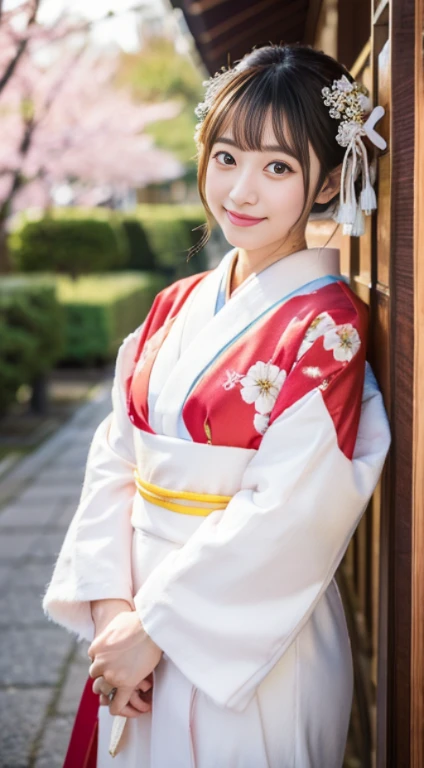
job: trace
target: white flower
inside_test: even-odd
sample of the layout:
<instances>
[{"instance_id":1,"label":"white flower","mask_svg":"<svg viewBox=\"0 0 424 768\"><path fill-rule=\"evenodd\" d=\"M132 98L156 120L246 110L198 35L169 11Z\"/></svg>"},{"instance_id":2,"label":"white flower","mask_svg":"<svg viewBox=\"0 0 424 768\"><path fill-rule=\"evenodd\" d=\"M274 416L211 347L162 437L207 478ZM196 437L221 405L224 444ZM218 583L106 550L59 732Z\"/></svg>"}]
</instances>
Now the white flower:
<instances>
[{"instance_id":1,"label":"white flower","mask_svg":"<svg viewBox=\"0 0 424 768\"><path fill-rule=\"evenodd\" d=\"M226 371L227 379L223 384L223 388L227 391L233 388L244 378L244 374L240 374L235 371L231 371L227 369Z\"/></svg>"},{"instance_id":2,"label":"white flower","mask_svg":"<svg viewBox=\"0 0 424 768\"><path fill-rule=\"evenodd\" d=\"M354 86L348 79L344 74L341 79L333 81L333 89L334 87L343 92L349 92L353 90Z\"/></svg>"},{"instance_id":3,"label":"white flower","mask_svg":"<svg viewBox=\"0 0 424 768\"><path fill-rule=\"evenodd\" d=\"M310 348L315 340L331 329L335 328L336 324L331 316L327 312L323 312L314 319L310 325L299 348L297 356L297 360Z\"/></svg>"},{"instance_id":4,"label":"white flower","mask_svg":"<svg viewBox=\"0 0 424 768\"><path fill-rule=\"evenodd\" d=\"M257 413L254 418L254 426L257 431L258 432L263 435L267 429L269 424L269 415L265 415Z\"/></svg>"},{"instance_id":5,"label":"white flower","mask_svg":"<svg viewBox=\"0 0 424 768\"><path fill-rule=\"evenodd\" d=\"M304 375L312 378L320 378L322 374L321 369L317 366L306 366L302 368L302 371Z\"/></svg>"},{"instance_id":6,"label":"white flower","mask_svg":"<svg viewBox=\"0 0 424 768\"><path fill-rule=\"evenodd\" d=\"M285 370L279 369L276 365L259 361L250 367L246 375L241 381L241 396L246 403L255 403L256 410L261 414L268 414L271 412L280 390L286 378L287 374Z\"/></svg>"},{"instance_id":7,"label":"white flower","mask_svg":"<svg viewBox=\"0 0 424 768\"><path fill-rule=\"evenodd\" d=\"M359 95L358 93L358 101L361 108L363 112L370 112L372 109L372 103L369 97L364 94L360 93Z\"/></svg>"},{"instance_id":8,"label":"white flower","mask_svg":"<svg viewBox=\"0 0 424 768\"><path fill-rule=\"evenodd\" d=\"M361 345L361 341L357 331L350 323L337 326L325 333L323 342L325 350L333 350L334 358L339 361L350 361L358 351Z\"/></svg>"},{"instance_id":9,"label":"white flower","mask_svg":"<svg viewBox=\"0 0 424 768\"><path fill-rule=\"evenodd\" d=\"M353 138L365 135L365 132L362 127L362 124L353 120L347 120L342 122L339 126L337 136L336 134L336 139L339 144L344 147L348 146Z\"/></svg>"}]
</instances>

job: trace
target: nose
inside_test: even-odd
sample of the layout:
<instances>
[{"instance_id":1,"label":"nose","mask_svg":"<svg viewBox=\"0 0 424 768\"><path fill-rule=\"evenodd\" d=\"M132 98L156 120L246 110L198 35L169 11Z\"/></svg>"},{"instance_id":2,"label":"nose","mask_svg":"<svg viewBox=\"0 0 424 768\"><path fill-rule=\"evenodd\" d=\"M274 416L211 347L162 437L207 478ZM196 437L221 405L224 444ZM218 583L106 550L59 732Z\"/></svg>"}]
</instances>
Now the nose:
<instances>
[{"instance_id":1,"label":"nose","mask_svg":"<svg viewBox=\"0 0 424 768\"><path fill-rule=\"evenodd\" d=\"M234 204L238 207L240 207L244 204L255 205L258 200L258 195L256 191L254 179L254 174L247 169L243 172L241 172L233 178L233 184L230 192L229 193L229 197Z\"/></svg>"}]
</instances>

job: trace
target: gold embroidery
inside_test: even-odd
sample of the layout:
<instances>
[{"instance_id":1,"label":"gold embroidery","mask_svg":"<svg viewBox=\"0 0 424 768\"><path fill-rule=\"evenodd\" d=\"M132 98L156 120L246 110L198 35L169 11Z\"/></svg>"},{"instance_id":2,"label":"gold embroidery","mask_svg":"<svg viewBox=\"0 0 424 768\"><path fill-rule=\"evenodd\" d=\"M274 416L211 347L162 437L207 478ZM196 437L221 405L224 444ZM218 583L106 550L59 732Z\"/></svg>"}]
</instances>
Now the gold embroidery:
<instances>
[{"instance_id":1,"label":"gold embroidery","mask_svg":"<svg viewBox=\"0 0 424 768\"><path fill-rule=\"evenodd\" d=\"M212 444L212 440L211 431L210 427L207 421L208 420L205 420L204 425L204 430L207 438L207 442L208 444Z\"/></svg>"}]
</instances>

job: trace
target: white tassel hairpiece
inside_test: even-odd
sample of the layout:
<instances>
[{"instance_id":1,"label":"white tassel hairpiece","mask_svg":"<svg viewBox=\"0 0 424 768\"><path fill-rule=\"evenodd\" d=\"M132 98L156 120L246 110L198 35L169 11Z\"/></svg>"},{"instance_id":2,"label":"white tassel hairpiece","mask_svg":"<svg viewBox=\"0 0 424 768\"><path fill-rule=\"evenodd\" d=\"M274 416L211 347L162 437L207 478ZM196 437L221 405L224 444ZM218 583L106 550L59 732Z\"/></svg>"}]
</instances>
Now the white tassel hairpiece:
<instances>
[{"instance_id":1,"label":"white tassel hairpiece","mask_svg":"<svg viewBox=\"0 0 424 768\"><path fill-rule=\"evenodd\" d=\"M336 136L338 143L346 148L342 169L339 207L333 217L337 222L343 224L343 234L354 236L361 236L365 230L364 211L367 216L377 208L377 200L371 181L367 152L362 137L366 135L373 144L384 151L388 143L374 129L375 124L386 112L380 104L371 111L371 104L366 87L356 81L350 82L344 74L341 79L333 81L333 86L321 89L325 105L330 107L330 116L341 121ZM356 199L355 180L360 170L362 175L362 187L359 203ZM368 117L365 121L365 115L370 112Z\"/></svg>"}]
</instances>

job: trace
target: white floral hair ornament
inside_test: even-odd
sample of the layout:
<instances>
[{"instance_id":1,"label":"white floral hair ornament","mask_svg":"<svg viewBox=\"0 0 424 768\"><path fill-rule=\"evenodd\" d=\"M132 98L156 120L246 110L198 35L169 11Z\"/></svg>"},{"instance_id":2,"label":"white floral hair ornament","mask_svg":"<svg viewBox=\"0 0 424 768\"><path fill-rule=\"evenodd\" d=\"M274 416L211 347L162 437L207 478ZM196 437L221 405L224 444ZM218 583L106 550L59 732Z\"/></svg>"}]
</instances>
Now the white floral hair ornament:
<instances>
[{"instance_id":1,"label":"white floral hair ornament","mask_svg":"<svg viewBox=\"0 0 424 768\"><path fill-rule=\"evenodd\" d=\"M358 236L364 234L365 226L363 211L368 215L377 207L376 197L370 177L370 171L366 149L362 137L366 135L373 144L383 151L388 144L374 129L375 124L386 112L380 105L372 109L369 93L365 86L355 81L350 82L344 74L341 79L333 81L332 87L325 87L321 90L325 105L331 107L329 111L330 116L341 121L336 136L337 143L346 148L342 169L339 206L333 218L338 222L343 224L343 234ZM357 202L354 183L362 165L362 189L359 203Z\"/></svg>"},{"instance_id":2,"label":"white floral hair ornament","mask_svg":"<svg viewBox=\"0 0 424 768\"><path fill-rule=\"evenodd\" d=\"M228 83L241 71L246 68L245 62L241 61L234 66L227 68L223 67L208 79L201 83L205 88L204 100L197 105L194 112L199 121L195 127L194 137L197 144L199 135L201 126L212 106L219 92L223 90Z\"/></svg>"}]
</instances>

